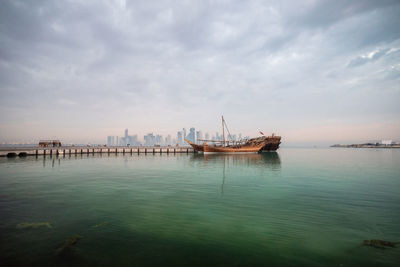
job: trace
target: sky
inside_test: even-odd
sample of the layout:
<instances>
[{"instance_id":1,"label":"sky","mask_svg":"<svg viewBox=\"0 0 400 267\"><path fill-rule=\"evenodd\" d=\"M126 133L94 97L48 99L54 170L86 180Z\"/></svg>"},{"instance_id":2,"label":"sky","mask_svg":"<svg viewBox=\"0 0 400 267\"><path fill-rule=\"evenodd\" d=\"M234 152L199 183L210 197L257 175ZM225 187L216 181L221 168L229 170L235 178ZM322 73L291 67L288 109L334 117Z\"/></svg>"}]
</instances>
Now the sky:
<instances>
[{"instance_id":1,"label":"sky","mask_svg":"<svg viewBox=\"0 0 400 267\"><path fill-rule=\"evenodd\" d=\"M73 143L105 143L108 135L122 135L125 128L141 137L148 132L176 135L177 130L193 127L212 134L221 130L221 115L224 115L231 132L257 137L259 129L266 134L274 133L282 136L282 143L347 143L386 139L400 140L400 0L274 1L205 1L149 1L117 1L87 0L83 1L1 0L0 5L0 142L32 141L36 142L40 139L54 138Z\"/></svg>"}]
</instances>

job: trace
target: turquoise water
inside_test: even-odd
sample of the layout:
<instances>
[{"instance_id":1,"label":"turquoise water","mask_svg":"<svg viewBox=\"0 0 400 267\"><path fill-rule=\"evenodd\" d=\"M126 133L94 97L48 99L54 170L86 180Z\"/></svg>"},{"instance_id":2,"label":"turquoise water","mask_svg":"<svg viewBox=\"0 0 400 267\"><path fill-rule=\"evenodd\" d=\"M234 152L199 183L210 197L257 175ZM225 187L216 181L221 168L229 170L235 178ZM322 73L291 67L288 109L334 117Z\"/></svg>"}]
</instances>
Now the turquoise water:
<instances>
[{"instance_id":1,"label":"turquoise water","mask_svg":"<svg viewBox=\"0 0 400 267\"><path fill-rule=\"evenodd\" d=\"M400 261L400 248L379 249L360 245L364 239L381 239L400 242L400 150L348 149L287 149L274 153L235 155L151 155L90 155L63 157L0 159L0 266L50 265L63 266L91 265L96 266L206 266L356 266L396 266ZM52 226L20 227L22 223L36 223L47 222ZM81 240L72 245L64 245L67 239L78 234Z\"/></svg>"}]
</instances>

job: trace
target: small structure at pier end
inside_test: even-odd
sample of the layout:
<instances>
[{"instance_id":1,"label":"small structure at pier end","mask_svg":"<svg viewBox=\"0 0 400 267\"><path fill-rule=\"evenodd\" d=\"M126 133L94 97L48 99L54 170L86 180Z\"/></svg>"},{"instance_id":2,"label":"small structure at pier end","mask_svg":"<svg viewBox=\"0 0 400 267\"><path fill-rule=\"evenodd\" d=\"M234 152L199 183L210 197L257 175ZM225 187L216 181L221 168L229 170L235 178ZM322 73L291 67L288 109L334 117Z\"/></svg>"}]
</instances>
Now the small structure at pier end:
<instances>
[{"instance_id":1,"label":"small structure at pier end","mask_svg":"<svg viewBox=\"0 0 400 267\"><path fill-rule=\"evenodd\" d=\"M39 145L39 147L61 147L62 144L61 144L60 140L40 140Z\"/></svg>"}]
</instances>

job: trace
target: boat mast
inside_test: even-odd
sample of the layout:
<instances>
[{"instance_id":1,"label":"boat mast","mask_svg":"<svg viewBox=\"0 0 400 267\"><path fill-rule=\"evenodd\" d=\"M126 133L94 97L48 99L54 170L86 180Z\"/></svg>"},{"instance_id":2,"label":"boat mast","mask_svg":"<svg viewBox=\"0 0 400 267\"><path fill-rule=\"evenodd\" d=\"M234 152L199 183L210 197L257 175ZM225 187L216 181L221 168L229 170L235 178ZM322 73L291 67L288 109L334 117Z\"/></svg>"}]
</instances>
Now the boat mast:
<instances>
[{"instance_id":1,"label":"boat mast","mask_svg":"<svg viewBox=\"0 0 400 267\"><path fill-rule=\"evenodd\" d=\"M224 118L222 115L222 126L223 130L222 128L223 132L223 146L225 146L225 140L224 125Z\"/></svg>"}]
</instances>

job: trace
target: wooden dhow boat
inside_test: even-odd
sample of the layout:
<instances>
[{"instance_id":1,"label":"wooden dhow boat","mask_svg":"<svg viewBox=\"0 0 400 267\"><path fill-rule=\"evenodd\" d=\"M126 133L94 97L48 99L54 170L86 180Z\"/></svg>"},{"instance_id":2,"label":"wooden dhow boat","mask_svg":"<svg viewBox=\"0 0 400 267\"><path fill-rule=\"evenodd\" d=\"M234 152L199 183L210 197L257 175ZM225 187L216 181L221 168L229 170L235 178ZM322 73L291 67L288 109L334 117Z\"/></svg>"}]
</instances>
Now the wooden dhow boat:
<instances>
[{"instance_id":1,"label":"wooden dhow boat","mask_svg":"<svg viewBox=\"0 0 400 267\"><path fill-rule=\"evenodd\" d=\"M223 116L222 115L222 120L223 140L205 140L199 139L197 140L204 143L202 145L196 144L186 139L185 140L188 144L192 146L194 150L198 152L209 153L256 153L264 151L275 151L279 148L281 137L273 134L270 136L266 136L264 135L259 137L234 141L230 133ZM228 135L228 140L225 139L225 128L227 129ZM262 132L259 133L263 134ZM209 142L210 144L206 143Z\"/></svg>"}]
</instances>

